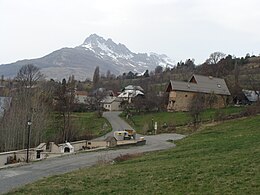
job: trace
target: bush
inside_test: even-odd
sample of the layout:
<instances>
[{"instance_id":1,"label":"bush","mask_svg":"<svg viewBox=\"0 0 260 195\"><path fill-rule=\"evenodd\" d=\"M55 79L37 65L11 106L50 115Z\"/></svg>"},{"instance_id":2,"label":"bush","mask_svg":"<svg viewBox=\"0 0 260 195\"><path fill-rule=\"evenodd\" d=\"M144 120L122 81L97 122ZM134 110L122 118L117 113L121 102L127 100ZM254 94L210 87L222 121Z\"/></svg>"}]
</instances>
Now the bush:
<instances>
[{"instance_id":1,"label":"bush","mask_svg":"<svg viewBox=\"0 0 260 195\"><path fill-rule=\"evenodd\" d=\"M98 118L101 118L103 114L104 113L100 110L98 111L96 111L95 114Z\"/></svg>"},{"instance_id":2,"label":"bush","mask_svg":"<svg viewBox=\"0 0 260 195\"><path fill-rule=\"evenodd\" d=\"M117 162L122 162L127 160L139 157L143 155L142 153L137 153L135 154L129 154L121 155L115 158L114 161L114 162L119 163Z\"/></svg>"},{"instance_id":3,"label":"bush","mask_svg":"<svg viewBox=\"0 0 260 195\"><path fill-rule=\"evenodd\" d=\"M144 123L142 130L142 134L147 134L149 132L150 128L148 123Z\"/></svg>"},{"instance_id":4,"label":"bush","mask_svg":"<svg viewBox=\"0 0 260 195\"><path fill-rule=\"evenodd\" d=\"M249 106L243 111L241 113L242 116L253 116L260 113L260 103L255 103L257 104L253 104Z\"/></svg>"},{"instance_id":5,"label":"bush","mask_svg":"<svg viewBox=\"0 0 260 195\"><path fill-rule=\"evenodd\" d=\"M165 121L162 126L158 126L160 127L157 132L158 133L171 133L176 132L176 126L174 122L169 122L168 125Z\"/></svg>"},{"instance_id":6,"label":"bush","mask_svg":"<svg viewBox=\"0 0 260 195\"><path fill-rule=\"evenodd\" d=\"M221 121L225 119L225 113L223 112L224 111L219 109L215 112L214 116L214 120L217 121Z\"/></svg>"}]
</instances>

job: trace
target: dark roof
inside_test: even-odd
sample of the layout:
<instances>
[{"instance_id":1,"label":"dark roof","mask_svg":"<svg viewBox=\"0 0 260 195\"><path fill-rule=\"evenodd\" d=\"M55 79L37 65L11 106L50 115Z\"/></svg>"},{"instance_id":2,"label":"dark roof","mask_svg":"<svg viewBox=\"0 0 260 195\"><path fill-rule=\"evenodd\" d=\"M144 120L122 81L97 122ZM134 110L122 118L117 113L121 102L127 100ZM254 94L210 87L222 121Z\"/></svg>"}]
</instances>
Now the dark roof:
<instances>
[{"instance_id":1,"label":"dark roof","mask_svg":"<svg viewBox=\"0 0 260 195\"><path fill-rule=\"evenodd\" d=\"M88 92L84 91L77 91L76 90L75 95L77 95L80 96L78 95L88 96Z\"/></svg>"},{"instance_id":2,"label":"dark roof","mask_svg":"<svg viewBox=\"0 0 260 195\"><path fill-rule=\"evenodd\" d=\"M212 77L210 75L209 77L205 76L197 75L193 75L190 80L189 82L175 81L173 81L171 80L169 85L167 91L171 90L182 91L196 92L205 93L213 93L221 95L230 95L229 89L228 88L226 84L224 79ZM190 82L195 79L196 83Z\"/></svg>"},{"instance_id":3,"label":"dark roof","mask_svg":"<svg viewBox=\"0 0 260 195\"><path fill-rule=\"evenodd\" d=\"M120 98L116 97L107 96L100 102L107 104L109 104L113 102L121 102L122 100Z\"/></svg>"}]
</instances>

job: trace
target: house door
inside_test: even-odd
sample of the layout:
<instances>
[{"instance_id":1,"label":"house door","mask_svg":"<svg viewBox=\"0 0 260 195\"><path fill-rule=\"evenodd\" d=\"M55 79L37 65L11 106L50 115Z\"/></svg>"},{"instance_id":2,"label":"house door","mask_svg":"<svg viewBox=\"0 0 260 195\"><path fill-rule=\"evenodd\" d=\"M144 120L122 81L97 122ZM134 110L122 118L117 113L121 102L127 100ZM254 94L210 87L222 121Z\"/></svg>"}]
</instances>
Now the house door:
<instances>
[{"instance_id":1,"label":"house door","mask_svg":"<svg viewBox=\"0 0 260 195\"><path fill-rule=\"evenodd\" d=\"M64 149L64 153L70 153L70 148L69 147L65 147Z\"/></svg>"}]
</instances>

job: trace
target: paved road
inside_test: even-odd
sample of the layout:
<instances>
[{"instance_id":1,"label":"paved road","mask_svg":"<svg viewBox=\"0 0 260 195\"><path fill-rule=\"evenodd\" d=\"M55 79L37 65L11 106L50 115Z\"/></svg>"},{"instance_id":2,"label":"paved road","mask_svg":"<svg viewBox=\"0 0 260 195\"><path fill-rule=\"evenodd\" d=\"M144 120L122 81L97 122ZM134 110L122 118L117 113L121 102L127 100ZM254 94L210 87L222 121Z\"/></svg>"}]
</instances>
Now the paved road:
<instances>
[{"instance_id":1,"label":"paved road","mask_svg":"<svg viewBox=\"0 0 260 195\"><path fill-rule=\"evenodd\" d=\"M0 194L7 192L15 188L40 179L47 176L55 175L70 172L76 170L80 168L93 166L101 160L111 160L115 158L120 155L127 154L140 153L165 149L176 146L170 142L166 142L167 139L176 140L181 139L185 136L176 134L162 134L160 135L150 136L146 136L147 144L143 146L136 146L114 150L106 150L94 152L87 152L67 155L62 157L53 158L14 168L0 170ZM117 113L111 112L105 115L112 118L116 116L115 123L112 122L112 126L115 131L119 128L129 128L128 124L121 120L116 117Z\"/></svg>"},{"instance_id":2,"label":"paved road","mask_svg":"<svg viewBox=\"0 0 260 195\"><path fill-rule=\"evenodd\" d=\"M103 113L103 117L107 119L111 125L113 130L112 131L108 133L104 136L100 138L97 139L103 139L109 136L113 136L113 132L119 130L129 129L133 129L130 125L120 118L119 115L122 112L118 111L113 111L115 112L105 112Z\"/></svg>"}]
</instances>

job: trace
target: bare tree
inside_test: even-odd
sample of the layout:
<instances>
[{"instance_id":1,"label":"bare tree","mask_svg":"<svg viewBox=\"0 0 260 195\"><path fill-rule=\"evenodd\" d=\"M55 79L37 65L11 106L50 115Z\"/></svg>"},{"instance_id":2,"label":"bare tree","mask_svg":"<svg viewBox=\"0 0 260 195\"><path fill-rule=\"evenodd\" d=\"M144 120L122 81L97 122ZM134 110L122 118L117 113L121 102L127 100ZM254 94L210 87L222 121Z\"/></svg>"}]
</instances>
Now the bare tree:
<instances>
[{"instance_id":1,"label":"bare tree","mask_svg":"<svg viewBox=\"0 0 260 195\"><path fill-rule=\"evenodd\" d=\"M104 99L107 95L107 91L103 88L98 88L100 89L96 89L93 93L92 96L92 100L94 101L92 101L94 109L98 112L97 113L98 117L102 117L102 111L103 109L102 104L102 100L104 100Z\"/></svg>"},{"instance_id":2,"label":"bare tree","mask_svg":"<svg viewBox=\"0 0 260 195\"><path fill-rule=\"evenodd\" d=\"M226 56L224 53L220 52L215 52L211 54L210 54L209 58L205 61L209 64L215 65L222 59Z\"/></svg>"},{"instance_id":3,"label":"bare tree","mask_svg":"<svg viewBox=\"0 0 260 195\"><path fill-rule=\"evenodd\" d=\"M43 74L41 74L40 69L32 64L28 64L23 66L22 67L17 74L16 79L22 86L26 86L26 87L30 88L34 85L40 80L43 79Z\"/></svg>"},{"instance_id":4,"label":"bare tree","mask_svg":"<svg viewBox=\"0 0 260 195\"><path fill-rule=\"evenodd\" d=\"M49 103L52 101L48 98L50 97L41 85L45 85L43 81L42 84L34 82L35 87L32 88L28 87L29 85L24 83L23 80L19 80L18 83L19 88L12 93L12 100L10 104L10 108L8 109L3 117L3 120L0 126L0 144L1 142L0 150L4 151L25 148L27 141L27 121L30 119L32 122L32 129L30 138L31 146L35 146L43 140L45 132L49 124L50 108ZM21 77L21 79L27 77L28 75L24 74L24 77ZM31 87L33 86L32 81L31 83Z\"/></svg>"},{"instance_id":5,"label":"bare tree","mask_svg":"<svg viewBox=\"0 0 260 195\"><path fill-rule=\"evenodd\" d=\"M205 106L205 95L201 93L196 93L191 103L189 108L189 112L193 119L193 122L194 126L198 126L197 125L200 120L199 115L200 117L200 113L204 110Z\"/></svg>"},{"instance_id":6,"label":"bare tree","mask_svg":"<svg viewBox=\"0 0 260 195\"><path fill-rule=\"evenodd\" d=\"M259 104L260 100L260 86L259 79L257 79L257 75L251 74L253 73L248 73L247 79L248 77L248 83L250 87L255 93L257 96L257 101Z\"/></svg>"},{"instance_id":7,"label":"bare tree","mask_svg":"<svg viewBox=\"0 0 260 195\"><path fill-rule=\"evenodd\" d=\"M209 64L214 66L213 69L214 74L215 72L215 76L219 77L220 67L218 64L222 58L223 59L226 55L224 53L220 52L215 52L211 54L210 54L209 58L206 60L206 64Z\"/></svg>"},{"instance_id":8,"label":"bare tree","mask_svg":"<svg viewBox=\"0 0 260 195\"><path fill-rule=\"evenodd\" d=\"M211 93L210 94L206 96L206 101L207 105L205 106L209 106L211 109L213 106L217 101L217 97L215 93L213 92Z\"/></svg>"},{"instance_id":9,"label":"bare tree","mask_svg":"<svg viewBox=\"0 0 260 195\"><path fill-rule=\"evenodd\" d=\"M61 83L57 86L55 94L56 105L56 109L59 113L60 119L58 116L57 120L62 122L60 127L62 134L61 132L61 137L58 141L70 141L76 136L72 130L71 112L72 112L74 108L75 98L75 90L76 82L74 78L74 76L70 76L68 82L64 79L63 78L62 83Z\"/></svg>"}]
</instances>

